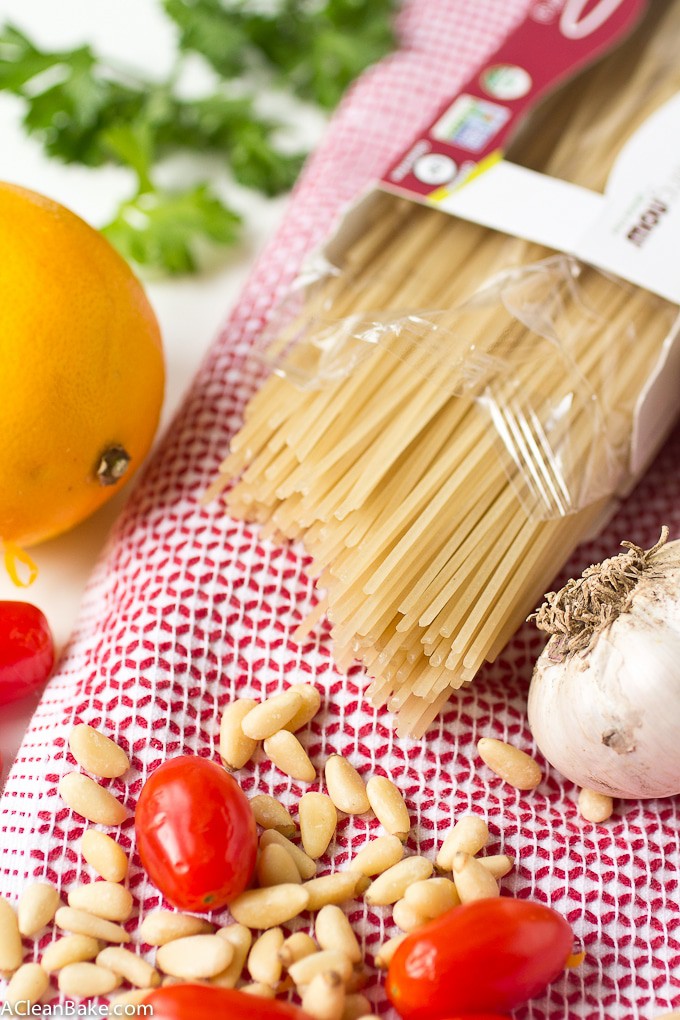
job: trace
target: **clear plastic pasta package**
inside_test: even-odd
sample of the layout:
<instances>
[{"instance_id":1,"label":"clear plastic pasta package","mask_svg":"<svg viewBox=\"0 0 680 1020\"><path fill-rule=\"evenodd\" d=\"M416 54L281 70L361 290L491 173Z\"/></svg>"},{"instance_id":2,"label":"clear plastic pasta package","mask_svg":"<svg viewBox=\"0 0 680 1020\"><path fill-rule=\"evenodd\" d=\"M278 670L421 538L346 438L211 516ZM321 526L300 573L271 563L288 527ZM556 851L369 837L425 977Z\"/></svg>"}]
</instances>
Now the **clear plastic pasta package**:
<instances>
[{"instance_id":1,"label":"clear plastic pasta package","mask_svg":"<svg viewBox=\"0 0 680 1020\"><path fill-rule=\"evenodd\" d=\"M303 542L321 595L316 609L294 635L301 642L324 613L332 626L336 661L341 670L359 659L370 677L369 697L397 714L400 731L421 734L453 692L497 656L579 542L596 530L648 464L674 421L680 375L678 246L680 239L680 171L672 142L680 133L680 72L670 40L680 38L680 2L652 6L640 22L642 3L624 0L590 21L575 18L575 3L564 4L549 23L529 16L391 168L380 185L348 211L331 240L310 261L258 350L272 372L250 402L220 476L230 514L261 524L266 535ZM615 49L536 109L508 151L514 162L500 158L512 126L554 84L616 44Z\"/></svg>"},{"instance_id":2,"label":"clear plastic pasta package","mask_svg":"<svg viewBox=\"0 0 680 1020\"><path fill-rule=\"evenodd\" d=\"M544 520L575 513L600 500L614 501L627 492L638 473L633 466L643 455L632 447L634 425L642 410L647 390L665 363L664 341L673 334L677 311L653 295L637 295L633 286L565 255L554 255L535 263L500 272L462 305L453 309L418 309L374 317L355 315L333 321L319 317L301 327L285 305L264 337L261 356L266 367L308 395L349 378L369 359L387 354L395 363L387 376L401 428L413 394L431 416L435 407L452 398L465 403L467 415L475 418L480 435L494 439L498 458L529 519ZM638 358L642 332L655 331L658 360ZM374 485L390 472L390 462L386 456L375 464ZM605 293L607 313L618 306L626 307L627 321L609 317L602 306ZM314 286L342 272L321 263L322 272ZM337 508L340 513L357 508L348 503Z\"/></svg>"}]
</instances>

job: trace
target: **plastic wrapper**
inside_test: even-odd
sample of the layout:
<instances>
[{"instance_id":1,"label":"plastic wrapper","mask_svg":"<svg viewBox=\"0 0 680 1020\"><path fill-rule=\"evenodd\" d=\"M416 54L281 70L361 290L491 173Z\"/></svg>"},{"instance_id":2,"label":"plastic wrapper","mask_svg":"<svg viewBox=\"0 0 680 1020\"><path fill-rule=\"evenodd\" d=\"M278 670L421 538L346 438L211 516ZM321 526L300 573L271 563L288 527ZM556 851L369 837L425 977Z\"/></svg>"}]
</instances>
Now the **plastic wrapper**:
<instances>
[{"instance_id":1,"label":"plastic wrapper","mask_svg":"<svg viewBox=\"0 0 680 1020\"><path fill-rule=\"evenodd\" d=\"M474 403L487 417L505 471L529 518L543 521L576 513L604 498L614 498L632 485L631 447L636 409L656 366L676 315L666 302L564 255L557 255L534 264L499 273L472 298L456 309L363 312L333 320L333 286L343 272L318 257L302 276L266 331L258 353L268 368L304 392L335 385L378 351L409 365L414 375L450 396Z\"/></svg>"}]
</instances>

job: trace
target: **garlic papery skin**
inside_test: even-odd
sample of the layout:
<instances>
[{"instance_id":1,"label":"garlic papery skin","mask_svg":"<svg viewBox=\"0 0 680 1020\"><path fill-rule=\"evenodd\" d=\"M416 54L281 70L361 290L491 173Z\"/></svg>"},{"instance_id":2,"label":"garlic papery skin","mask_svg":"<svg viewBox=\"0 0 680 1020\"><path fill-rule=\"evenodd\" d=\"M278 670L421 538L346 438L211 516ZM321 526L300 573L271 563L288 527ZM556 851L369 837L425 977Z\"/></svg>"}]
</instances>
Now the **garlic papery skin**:
<instances>
[{"instance_id":1,"label":"garlic papery skin","mask_svg":"<svg viewBox=\"0 0 680 1020\"><path fill-rule=\"evenodd\" d=\"M534 739L546 759L564 776L583 787L618 798L666 797L680 793L680 542L664 544L668 533L665 528L659 544L647 552L631 545L629 551L588 570L581 579L546 597L550 600L536 615L540 626L553 634L536 664L529 692L528 717ZM569 651L569 636L580 629L580 634ZM541 624L541 617L552 617L553 629Z\"/></svg>"}]
</instances>

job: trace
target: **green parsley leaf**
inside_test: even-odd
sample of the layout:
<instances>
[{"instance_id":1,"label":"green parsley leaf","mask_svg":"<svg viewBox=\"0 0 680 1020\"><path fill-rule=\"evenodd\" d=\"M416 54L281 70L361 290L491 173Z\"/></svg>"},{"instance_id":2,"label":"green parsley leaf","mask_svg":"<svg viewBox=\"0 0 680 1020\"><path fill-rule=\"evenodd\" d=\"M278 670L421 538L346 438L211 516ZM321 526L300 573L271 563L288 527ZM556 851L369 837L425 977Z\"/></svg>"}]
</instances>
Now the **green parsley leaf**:
<instances>
[{"instance_id":1,"label":"green parsley leaf","mask_svg":"<svg viewBox=\"0 0 680 1020\"><path fill-rule=\"evenodd\" d=\"M311 35L311 46L303 49L294 65L286 68L299 95L311 99L329 110L336 106L349 85L366 68L379 60L395 46L395 40L391 20L394 4L383 0L330 0L326 7L326 23L321 22L318 31Z\"/></svg>"},{"instance_id":2,"label":"green parsley leaf","mask_svg":"<svg viewBox=\"0 0 680 1020\"><path fill-rule=\"evenodd\" d=\"M280 151L272 144L271 136L281 125L259 117L249 97L232 97L219 92L211 96L190 102L175 100L168 106L165 118L155 123L155 134L159 151L170 152L180 147L196 151L213 151L226 157L236 180L242 184L272 197L291 188L298 175L306 154L302 153L287 154Z\"/></svg>"},{"instance_id":3,"label":"green parsley leaf","mask_svg":"<svg viewBox=\"0 0 680 1020\"><path fill-rule=\"evenodd\" d=\"M191 272L196 269L198 249L207 241L223 245L232 244L238 238L240 219L239 215L224 205L212 192L207 184L201 184L185 191L175 192L157 190L142 193L121 205L115 217L102 231L126 258L138 264L162 269L172 274Z\"/></svg>"},{"instance_id":4,"label":"green parsley leaf","mask_svg":"<svg viewBox=\"0 0 680 1020\"><path fill-rule=\"evenodd\" d=\"M34 77L51 67L53 63L53 56L44 54L35 48L27 37L17 28L8 24L0 32L0 89L21 95L23 86Z\"/></svg>"},{"instance_id":5,"label":"green parsley leaf","mask_svg":"<svg viewBox=\"0 0 680 1020\"><path fill-rule=\"evenodd\" d=\"M180 45L183 50L200 53L220 74L227 78L241 74L247 65L249 50L249 41L247 32L239 17L230 17L220 0L164 0L164 8L180 29Z\"/></svg>"},{"instance_id":6,"label":"green parsley leaf","mask_svg":"<svg viewBox=\"0 0 680 1020\"><path fill-rule=\"evenodd\" d=\"M102 131L101 142L122 163L131 167L137 175L140 193L153 190L151 175L154 158L154 143L152 127L148 120L139 119L130 123L115 123Z\"/></svg>"},{"instance_id":7,"label":"green parsley leaf","mask_svg":"<svg viewBox=\"0 0 680 1020\"><path fill-rule=\"evenodd\" d=\"M230 164L236 180L245 186L261 191L269 196L273 196L290 189L298 176L305 157L302 153L284 154L272 147L267 135L254 123L241 130L228 149Z\"/></svg>"},{"instance_id":8,"label":"green parsley leaf","mask_svg":"<svg viewBox=\"0 0 680 1020\"><path fill-rule=\"evenodd\" d=\"M0 87L24 98L28 104L23 123L28 133L37 136L43 144L47 153L64 161L96 166L110 160L111 154L101 143L101 134L113 123L127 121L138 113L145 101L144 93L124 85L104 75L99 60L90 47L84 46L73 51L40 51L20 30L7 25L0 33Z\"/></svg>"},{"instance_id":9,"label":"green parsley leaf","mask_svg":"<svg viewBox=\"0 0 680 1020\"><path fill-rule=\"evenodd\" d=\"M264 131L269 132L274 126L258 118L251 97L232 97L220 91L210 96L189 101L173 98L164 115L157 123L158 143L167 150L180 146L189 149L224 151L230 147L242 131L247 130L253 123L259 123Z\"/></svg>"}]
</instances>

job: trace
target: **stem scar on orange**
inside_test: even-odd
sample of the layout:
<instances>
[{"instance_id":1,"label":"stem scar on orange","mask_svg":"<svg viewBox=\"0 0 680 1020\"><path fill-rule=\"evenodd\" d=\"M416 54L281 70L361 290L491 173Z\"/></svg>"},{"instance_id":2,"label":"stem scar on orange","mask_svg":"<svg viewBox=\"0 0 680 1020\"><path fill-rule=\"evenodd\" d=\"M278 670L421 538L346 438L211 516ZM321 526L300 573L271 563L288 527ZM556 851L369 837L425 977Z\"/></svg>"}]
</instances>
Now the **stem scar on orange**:
<instances>
[{"instance_id":1,"label":"stem scar on orange","mask_svg":"<svg viewBox=\"0 0 680 1020\"><path fill-rule=\"evenodd\" d=\"M142 287L128 266L104 237L58 203L15 185L0 182L0 541L25 547L64 532L97 509L128 481L149 451L158 423L164 390L164 364L159 326Z\"/></svg>"}]
</instances>

